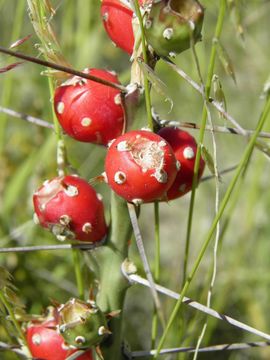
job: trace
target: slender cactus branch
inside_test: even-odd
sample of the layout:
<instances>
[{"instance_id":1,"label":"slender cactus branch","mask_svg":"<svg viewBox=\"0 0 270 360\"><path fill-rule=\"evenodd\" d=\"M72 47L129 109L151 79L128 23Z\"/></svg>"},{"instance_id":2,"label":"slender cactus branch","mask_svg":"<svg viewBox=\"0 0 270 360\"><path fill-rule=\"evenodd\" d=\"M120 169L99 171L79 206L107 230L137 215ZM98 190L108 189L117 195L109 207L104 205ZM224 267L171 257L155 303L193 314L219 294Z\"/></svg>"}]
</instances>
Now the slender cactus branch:
<instances>
[{"instance_id":1,"label":"slender cactus branch","mask_svg":"<svg viewBox=\"0 0 270 360\"><path fill-rule=\"evenodd\" d=\"M246 324L235 319L231 317L220 313L213 309L191 299L183 295L182 299L182 303L199 311L203 313L218 319L226 322L233 326L245 331L261 337L267 340L270 340L270 335ZM156 291L174 299L179 300L182 295L175 292L157 284L154 284ZM129 279L131 283L137 283L146 287L150 287L149 281L143 278L136 274L125 274Z\"/></svg>"},{"instance_id":2,"label":"slender cactus branch","mask_svg":"<svg viewBox=\"0 0 270 360\"><path fill-rule=\"evenodd\" d=\"M236 127L214 126L206 125L205 130L208 131L212 131L212 130L216 133L221 133L234 135L245 136L251 136L254 132L254 130L244 129L244 133L237 128ZM200 130L201 126L195 123L191 122L183 122L173 121L162 119L156 121L163 126L172 126L182 128L187 128L196 130ZM270 133L263 131L259 133L258 137L265 138L270 138Z\"/></svg>"},{"instance_id":3,"label":"slender cactus branch","mask_svg":"<svg viewBox=\"0 0 270 360\"><path fill-rule=\"evenodd\" d=\"M8 350L13 352L23 357L27 357L26 356L22 350L21 351L21 346L19 345L10 345L5 343L1 341L0 342L0 353L3 350L4 351Z\"/></svg>"},{"instance_id":4,"label":"slender cactus branch","mask_svg":"<svg viewBox=\"0 0 270 360\"><path fill-rule=\"evenodd\" d=\"M54 129L54 125L48 121L23 113L16 111L12 109L0 106L0 112L4 113L11 116L34 124L45 128ZM154 119L162 126L172 126L182 128L187 128L196 130L200 130L201 126L197 124L192 122L188 122L174 121L163 119ZM251 136L254 132L254 130L247 129L243 129L244 133L235 127L213 126L214 132L242 136ZM258 136L260 138L265 138L270 139L270 132L261 131ZM207 125L206 126L205 130L211 131L211 126ZM228 113L224 112L223 115L231 116ZM215 104L215 100L210 103Z\"/></svg>"},{"instance_id":5,"label":"slender cactus branch","mask_svg":"<svg viewBox=\"0 0 270 360\"><path fill-rule=\"evenodd\" d=\"M5 107L0 106L0 112L4 113L11 116L34 124L39 126L51 129L54 129L54 125L46 121L36 117L22 113L16 111Z\"/></svg>"},{"instance_id":6,"label":"slender cactus branch","mask_svg":"<svg viewBox=\"0 0 270 360\"><path fill-rule=\"evenodd\" d=\"M90 250L94 249L100 246L105 242L101 241L96 244L94 243L84 243L72 244L54 245L50 245L32 246L18 247L14 247L0 248L0 253L19 252L30 252L37 251L58 250L68 250L73 249Z\"/></svg>"},{"instance_id":7,"label":"slender cactus branch","mask_svg":"<svg viewBox=\"0 0 270 360\"><path fill-rule=\"evenodd\" d=\"M26 61L50 68L76 76L80 77L112 87L117 89L125 93L127 92L126 88L123 86L97 77L65 66L59 64L44 60L34 57L18 52L10 50L1 46L0 47L0 53L2 53L8 55L25 60Z\"/></svg>"},{"instance_id":8,"label":"slender cactus branch","mask_svg":"<svg viewBox=\"0 0 270 360\"><path fill-rule=\"evenodd\" d=\"M236 168L237 170L238 165L234 165L234 166L229 167L221 171L219 171L219 176L229 173L235 170ZM200 179L200 183L203 182L214 179L217 176L215 175L207 175L209 176L205 176Z\"/></svg>"},{"instance_id":9,"label":"slender cactus branch","mask_svg":"<svg viewBox=\"0 0 270 360\"><path fill-rule=\"evenodd\" d=\"M245 343L242 343L224 344L205 347L196 350L196 348L194 347L186 347L178 348L164 349L160 351L159 355L165 355L177 353L193 353L196 351L199 353L213 352L218 351L223 351L242 350L254 348L259 347L266 347L270 346L270 342L249 342ZM135 351L130 353L132 359L137 358L139 358L149 356L155 356L157 351L155 350L152 350L148 351Z\"/></svg>"},{"instance_id":10,"label":"slender cactus branch","mask_svg":"<svg viewBox=\"0 0 270 360\"><path fill-rule=\"evenodd\" d=\"M150 285L151 285L151 291L156 308L161 322L164 327L165 325L165 321L164 316L162 312L161 305L154 284L154 280L150 267L144 248L143 242L140 230L138 224L137 217L135 209L135 205L128 203L128 208L131 222L133 229L134 234L136 241L137 246L143 265L146 275Z\"/></svg>"}]
</instances>

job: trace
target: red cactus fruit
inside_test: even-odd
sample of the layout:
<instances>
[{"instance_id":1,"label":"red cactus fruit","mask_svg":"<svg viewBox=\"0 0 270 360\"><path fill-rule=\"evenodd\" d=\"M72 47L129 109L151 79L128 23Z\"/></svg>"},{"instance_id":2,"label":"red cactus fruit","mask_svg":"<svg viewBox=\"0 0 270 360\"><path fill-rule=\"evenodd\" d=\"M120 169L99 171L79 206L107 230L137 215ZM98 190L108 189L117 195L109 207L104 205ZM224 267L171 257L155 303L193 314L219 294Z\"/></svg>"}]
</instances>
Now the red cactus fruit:
<instances>
[{"instance_id":1,"label":"red cactus fruit","mask_svg":"<svg viewBox=\"0 0 270 360\"><path fill-rule=\"evenodd\" d=\"M75 76L56 88L54 98L54 107L56 115L62 127L67 134L78 141L106 145L113 139L121 134L124 126L124 112L122 107L120 91L114 88L89 80ZM85 73L119 84L118 78L115 73L100 69L85 69Z\"/></svg>"},{"instance_id":2,"label":"red cactus fruit","mask_svg":"<svg viewBox=\"0 0 270 360\"><path fill-rule=\"evenodd\" d=\"M102 0L101 11L104 26L106 31L108 35L115 44L130 55L131 55L133 51L134 41L134 36L133 32L132 23L133 12L131 8L125 5L119 0ZM139 2L142 6L145 0L139 0Z\"/></svg>"},{"instance_id":3,"label":"red cactus fruit","mask_svg":"<svg viewBox=\"0 0 270 360\"><path fill-rule=\"evenodd\" d=\"M171 146L174 152L176 159L179 164L179 169L176 177L172 185L167 192L167 199L172 200L182 196L191 190L194 171L195 160L197 149L197 144L194 138L187 132L174 127L166 127L161 129L158 133L161 137L165 139ZM204 160L201 157L198 176L199 180L202 175L204 170L205 164Z\"/></svg>"},{"instance_id":4,"label":"red cactus fruit","mask_svg":"<svg viewBox=\"0 0 270 360\"><path fill-rule=\"evenodd\" d=\"M162 138L158 135L152 132L143 130L135 130L124 134L116 139L111 145L108 151L105 161L105 170L109 186L119 195L128 201L137 204L153 201L161 198L171 186L177 173L176 160L170 145Z\"/></svg>"},{"instance_id":5,"label":"red cactus fruit","mask_svg":"<svg viewBox=\"0 0 270 360\"><path fill-rule=\"evenodd\" d=\"M26 331L26 338L29 349L33 357L44 360L65 360L72 354L76 353L78 351L69 349L67 345L65 345L64 340L60 334L56 330L57 323L55 319L42 322L32 322L28 327ZM93 360L92 350L88 350L77 358L79 360Z\"/></svg>"},{"instance_id":6,"label":"red cactus fruit","mask_svg":"<svg viewBox=\"0 0 270 360\"><path fill-rule=\"evenodd\" d=\"M101 197L85 180L75 176L66 176L62 177L58 177L45 181L43 185L34 193L33 198L35 213L35 218L42 227L49 228L56 236L60 240L71 239L75 239L83 241L97 242L103 239L106 234L107 230L105 222L103 205Z\"/></svg>"}]
</instances>

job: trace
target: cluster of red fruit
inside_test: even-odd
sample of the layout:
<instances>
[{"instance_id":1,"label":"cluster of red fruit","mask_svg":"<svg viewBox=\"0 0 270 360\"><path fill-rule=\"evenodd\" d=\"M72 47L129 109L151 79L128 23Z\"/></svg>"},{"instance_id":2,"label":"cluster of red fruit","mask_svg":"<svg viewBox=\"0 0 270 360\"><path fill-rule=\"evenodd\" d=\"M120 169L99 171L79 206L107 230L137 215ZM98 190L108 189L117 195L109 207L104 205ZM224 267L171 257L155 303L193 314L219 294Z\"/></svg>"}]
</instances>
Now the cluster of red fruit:
<instances>
[{"instance_id":1,"label":"cluster of red fruit","mask_svg":"<svg viewBox=\"0 0 270 360\"><path fill-rule=\"evenodd\" d=\"M104 179L115 192L126 200L137 205L147 202L172 200L182 196L191 190L197 149L196 141L190 134L175 127L163 127L157 133L147 130L136 130L125 132L125 114L120 90L100 83L74 76L56 89L54 99L55 113L65 133L78 141L86 142L106 146L108 150L106 155ZM87 181L75 175L66 175L47 180L35 193L33 197L35 212L35 220L43 227L52 231L59 240L77 240L101 244L107 233L107 227L104 216L104 210L101 195L97 193ZM139 2L146 14L145 29L148 43L158 56L169 56L187 49L187 37L190 38L190 27L192 22L195 40L199 39L203 10L196 0L189 0L192 15L187 25L181 20L181 31L178 30L179 15L176 19L174 14L176 10L185 14L186 6L181 9L173 7L182 5L183 1L163 0L150 5L151 0L140 0ZM102 19L106 30L112 40L128 54L132 54L134 45L133 19L137 20L127 0L103 0L101 6ZM57 319L53 319L37 324L33 323L28 329L27 338L33 356L48 360L54 359L63 360L72 353L70 349L65 349L63 337L54 329ZM100 69L85 69L86 73L119 85L118 79L115 73ZM200 159L198 178L202 175L204 168L204 160ZM81 360L91 359L93 355L89 352L77 358ZM166 16L160 20L160 13Z\"/></svg>"},{"instance_id":2,"label":"cluster of red fruit","mask_svg":"<svg viewBox=\"0 0 270 360\"><path fill-rule=\"evenodd\" d=\"M57 117L65 133L79 141L103 145L108 147L107 155L105 161L105 180L116 193L128 201L137 205L145 202L174 200L191 190L197 147L195 139L188 133L173 127L162 128L157 134L146 130L133 130L123 134L125 119L120 90L89 80L74 76L56 89L54 99L54 106ZM75 239L82 241L99 242L105 237L107 229L104 217L102 198L86 181L76 176L64 176L45 181L43 185L34 195L35 218L40 225L51 230L60 240ZM135 17L132 9L126 6L119 0L102 0L101 12L105 28L111 38L117 45L130 54L133 48L134 40L132 21ZM85 69L85 73L90 74L119 85L118 78L114 72L98 69ZM191 0L192 12L201 17L202 9L197 2ZM204 169L204 161L200 158L199 179ZM150 1L140 0L140 4L147 8ZM153 17L153 11L157 11L153 5L147 20ZM166 15L169 13L167 4ZM169 2L172 8L174 2ZM164 5L169 1L163 0Z\"/></svg>"}]
</instances>

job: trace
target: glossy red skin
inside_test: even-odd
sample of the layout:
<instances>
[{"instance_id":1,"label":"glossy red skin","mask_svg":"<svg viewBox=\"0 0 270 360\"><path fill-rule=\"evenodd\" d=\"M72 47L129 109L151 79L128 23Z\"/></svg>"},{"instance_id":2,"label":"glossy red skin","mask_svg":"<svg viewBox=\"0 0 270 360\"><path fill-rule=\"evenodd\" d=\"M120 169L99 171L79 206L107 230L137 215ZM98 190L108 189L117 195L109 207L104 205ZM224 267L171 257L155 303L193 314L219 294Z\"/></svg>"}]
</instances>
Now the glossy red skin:
<instances>
[{"instance_id":1,"label":"glossy red skin","mask_svg":"<svg viewBox=\"0 0 270 360\"><path fill-rule=\"evenodd\" d=\"M122 4L120 0L103 0L101 7L101 13L103 20L103 24L108 35L115 44L124 51L131 55L133 51L134 41L134 37L132 25L132 21L133 11L124 5ZM139 4L143 4L144 0L139 0ZM106 22L105 18L107 13L108 18Z\"/></svg>"},{"instance_id":2,"label":"glossy red skin","mask_svg":"<svg viewBox=\"0 0 270 360\"><path fill-rule=\"evenodd\" d=\"M54 109L59 122L66 133L67 134L78 141L106 145L113 139L121 134L124 126L124 112L121 104L115 104L115 97L120 95L120 91L114 88L92 81L85 79L84 83L71 84L65 83L56 88L54 98ZM83 72L119 84L117 76L105 70L99 69L88 69ZM83 126L81 122L85 118L90 118L92 123L88 126ZM59 103L64 103L64 110L60 112L58 107ZM75 77L74 79L79 79Z\"/></svg>"},{"instance_id":3,"label":"glossy red skin","mask_svg":"<svg viewBox=\"0 0 270 360\"><path fill-rule=\"evenodd\" d=\"M53 329L57 324L55 320L51 320L43 323L34 323L29 326L26 331L26 337L27 343L33 357L44 360L66 360L66 358L78 350L71 350L65 349L64 345L64 341L60 334L57 333L56 329ZM93 360L92 351L91 349L77 358L79 360ZM38 336L39 334L41 340L39 345L33 342L33 336Z\"/></svg>"},{"instance_id":4,"label":"glossy red skin","mask_svg":"<svg viewBox=\"0 0 270 360\"><path fill-rule=\"evenodd\" d=\"M157 133L166 140L171 146L174 152L176 158L180 163L181 165L174 182L167 192L167 200L172 200L180 197L184 195L190 191L192 187L192 182L194 171L195 160L197 149L197 144L195 139L187 132L174 127L164 127ZM194 155L194 159L186 159L183 154L183 152L186 147L189 147L193 149ZM201 156L198 176L200 180L203 173L205 167L205 163ZM186 185L184 191L183 189L182 185Z\"/></svg>"},{"instance_id":5,"label":"glossy red skin","mask_svg":"<svg viewBox=\"0 0 270 360\"><path fill-rule=\"evenodd\" d=\"M49 181L49 186L56 185L57 191L48 199L43 197L45 186L44 185L36 191L33 197L34 208L39 220L41 227L49 228L54 224L59 224L61 215L67 215L72 219L70 225L70 230L74 232L77 240L93 242L97 242L103 239L107 232L107 229L104 216L104 210L102 201L98 197L96 191L84 179L74 176L66 176L64 177L57 177ZM64 190L64 188L70 186L68 185L75 186L78 190L78 195L74 196L68 196ZM92 231L86 234L82 229L82 228L85 223L90 223L92 226ZM45 210L41 205L44 201L46 202Z\"/></svg>"},{"instance_id":6,"label":"glossy red skin","mask_svg":"<svg viewBox=\"0 0 270 360\"><path fill-rule=\"evenodd\" d=\"M150 168L143 172L141 166L133 160L131 151L121 151L117 150L117 145L123 141L127 141L132 145L136 140L136 136L140 135L142 139L147 139L147 141L153 141L158 144L163 140L160 136L150 131L136 130L124 134L116 139L112 144L108 150L105 162L105 170L107 177L109 186L119 195L128 201L136 203L134 199L142 200L142 202L150 202L161 198L166 192L174 181L177 172L176 165L176 161L172 150L169 144L165 142L166 146L162 147L164 151L164 165L163 169L167 174L168 177L166 183L161 183L153 176L155 172L155 168ZM120 171L126 174L126 181L122 184L117 184L115 181L115 174Z\"/></svg>"}]
</instances>

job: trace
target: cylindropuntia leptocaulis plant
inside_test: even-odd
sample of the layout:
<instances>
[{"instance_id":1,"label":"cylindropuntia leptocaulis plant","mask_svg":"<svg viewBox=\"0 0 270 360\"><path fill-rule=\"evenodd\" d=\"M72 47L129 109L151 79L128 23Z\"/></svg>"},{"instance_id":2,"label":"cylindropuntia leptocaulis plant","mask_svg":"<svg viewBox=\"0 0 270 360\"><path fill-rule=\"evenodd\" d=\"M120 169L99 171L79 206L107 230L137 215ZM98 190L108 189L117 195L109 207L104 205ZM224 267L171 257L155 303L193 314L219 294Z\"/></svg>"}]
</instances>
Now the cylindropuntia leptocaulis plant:
<instances>
[{"instance_id":1,"label":"cylindropuntia leptocaulis plant","mask_svg":"<svg viewBox=\"0 0 270 360\"><path fill-rule=\"evenodd\" d=\"M106 158L105 167L108 183L113 190L126 200L137 205L146 202L166 199L170 200L183 195L191 188L196 150L196 141L186 133L176 129L164 128L157 135L150 131L136 130L120 135L124 130L124 117L120 91L75 76L57 88L54 99L55 112L66 134L79 141L90 142L107 146L112 139L117 138L110 145ZM62 348L61 356L66 356L66 352L73 348L85 349L103 344L112 329L108 325L106 307L111 306L107 295L111 291L108 279L107 268L113 267L113 294L110 299L123 306L123 295L128 285L120 271L120 267L127 254L127 241L130 237L130 228L129 219L125 217L127 212L126 203L113 194L115 208L111 221L115 225L119 214L121 224L117 224L119 230L112 229L108 246L104 246L96 256L101 265L106 264L100 272L100 291L97 297L100 308L95 303L72 299L58 309L60 317L56 320L47 320L38 324L32 323L28 329L29 347L33 349L33 356L44 357L44 352L34 353L35 349L41 350L41 344L45 343L44 338L50 331L50 350L54 350L53 342ZM101 199L86 181L75 176L59 176L46 182L34 195L36 218L42 226L53 231L60 240L75 239L82 241L99 242L106 236L107 232ZM203 15L203 9L197 1L155 0L145 19L145 29L147 40L158 55L166 56L181 52L189 47L191 36L197 41L200 37ZM131 26L133 11L126 11L122 2L115 0L108 1L104 0L102 4L102 12L106 30L115 37L116 44L131 55L134 43L134 34ZM92 69L85 72L113 82L118 83L116 76L104 70ZM126 19L116 18L117 14L112 15L114 10L125 12ZM113 28L114 24L109 23L114 17L120 28ZM200 178L205 163L201 160L199 172ZM123 35L127 35L129 40L124 40ZM85 360L82 354L79 359ZM129 24L126 28L125 21Z\"/></svg>"}]
</instances>

